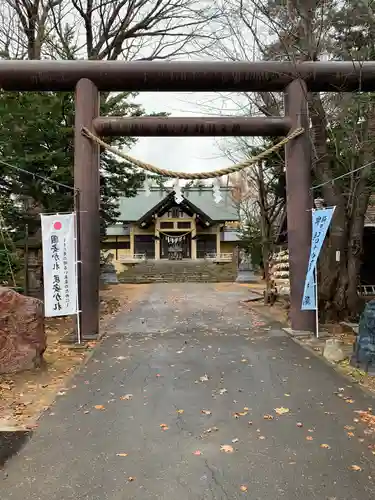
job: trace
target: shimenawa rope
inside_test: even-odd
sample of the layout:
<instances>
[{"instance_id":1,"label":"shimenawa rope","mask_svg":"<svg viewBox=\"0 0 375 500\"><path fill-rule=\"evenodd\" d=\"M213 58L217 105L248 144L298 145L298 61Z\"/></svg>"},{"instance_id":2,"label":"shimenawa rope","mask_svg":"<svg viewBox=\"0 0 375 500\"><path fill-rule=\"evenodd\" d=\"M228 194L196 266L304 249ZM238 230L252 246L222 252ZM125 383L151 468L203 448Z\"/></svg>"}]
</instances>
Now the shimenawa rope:
<instances>
[{"instance_id":1,"label":"shimenawa rope","mask_svg":"<svg viewBox=\"0 0 375 500\"><path fill-rule=\"evenodd\" d=\"M82 134L110 152L124 159L135 166L152 173L165 177L188 180L210 179L220 177L237 172L263 159L281 148L290 141L300 135L304 132L304 128L297 128L276 144L255 156L243 162L233 165L229 167L209 172L191 173L186 173L168 170L163 169L136 159L130 156L116 148L106 143L96 136L85 127L82 127Z\"/></svg>"}]
</instances>

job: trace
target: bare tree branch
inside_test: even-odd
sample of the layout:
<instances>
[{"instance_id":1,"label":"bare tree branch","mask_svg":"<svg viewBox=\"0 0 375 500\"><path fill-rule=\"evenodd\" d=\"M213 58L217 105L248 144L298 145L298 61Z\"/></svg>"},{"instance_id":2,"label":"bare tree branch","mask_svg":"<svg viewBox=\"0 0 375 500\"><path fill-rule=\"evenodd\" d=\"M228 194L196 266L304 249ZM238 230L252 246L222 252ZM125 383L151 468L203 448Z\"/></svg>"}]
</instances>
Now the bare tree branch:
<instances>
[{"instance_id":1,"label":"bare tree branch","mask_svg":"<svg viewBox=\"0 0 375 500\"><path fill-rule=\"evenodd\" d=\"M118 0L114 2L106 0L72 0L75 16L79 23L79 32L81 37L85 39L86 51L85 57L92 59L104 59L115 60L122 57L127 60L138 59L145 59L149 60L176 57L185 53L192 55L195 51L192 41L199 37L203 45L208 46L212 41L212 33L207 26L219 16L218 8L213 7L209 1L189 0Z\"/></svg>"}]
</instances>

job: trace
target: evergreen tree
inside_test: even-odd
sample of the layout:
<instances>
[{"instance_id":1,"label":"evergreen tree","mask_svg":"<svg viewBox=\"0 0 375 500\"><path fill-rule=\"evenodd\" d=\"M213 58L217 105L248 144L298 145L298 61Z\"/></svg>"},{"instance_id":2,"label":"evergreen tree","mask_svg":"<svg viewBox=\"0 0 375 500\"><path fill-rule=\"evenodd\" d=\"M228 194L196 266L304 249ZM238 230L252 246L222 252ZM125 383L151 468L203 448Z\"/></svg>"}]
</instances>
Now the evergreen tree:
<instances>
[{"instance_id":1,"label":"evergreen tree","mask_svg":"<svg viewBox=\"0 0 375 500\"><path fill-rule=\"evenodd\" d=\"M35 232L39 224L38 212L63 212L73 209L73 173L74 151L73 139L74 111L74 97L71 93L38 92L0 92L0 189L3 196L14 199L13 210L3 210L9 227L22 229L27 222L31 233ZM117 215L117 200L119 196L133 196L140 185L144 175L105 151L101 154L101 222L103 228L114 221ZM142 113L141 107L130 103L130 96L125 92L106 99L102 106L102 115L136 116ZM126 149L136 141L127 137L108 141Z\"/></svg>"}]
</instances>

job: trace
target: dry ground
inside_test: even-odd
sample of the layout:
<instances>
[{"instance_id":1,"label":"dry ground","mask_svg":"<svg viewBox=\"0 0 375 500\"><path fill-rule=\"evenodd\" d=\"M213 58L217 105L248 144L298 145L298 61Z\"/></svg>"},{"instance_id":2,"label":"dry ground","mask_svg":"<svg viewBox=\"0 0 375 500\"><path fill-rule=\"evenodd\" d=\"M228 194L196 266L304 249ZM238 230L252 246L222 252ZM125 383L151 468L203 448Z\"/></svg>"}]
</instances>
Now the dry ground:
<instances>
[{"instance_id":1,"label":"dry ground","mask_svg":"<svg viewBox=\"0 0 375 500\"><path fill-rule=\"evenodd\" d=\"M41 413L52 404L57 394L63 393L68 380L77 369L89 356L96 342L78 348L74 346L61 343L62 338L73 331L74 323L71 317L57 319L51 318L46 318L46 329L48 346L44 357L46 362L44 368L20 373L13 375L0 376L0 430L22 429L35 428L37 420ZM105 329L117 312L123 309L131 309L133 301L141 290L140 286L124 285L116 285L101 292L101 330Z\"/></svg>"}]
</instances>

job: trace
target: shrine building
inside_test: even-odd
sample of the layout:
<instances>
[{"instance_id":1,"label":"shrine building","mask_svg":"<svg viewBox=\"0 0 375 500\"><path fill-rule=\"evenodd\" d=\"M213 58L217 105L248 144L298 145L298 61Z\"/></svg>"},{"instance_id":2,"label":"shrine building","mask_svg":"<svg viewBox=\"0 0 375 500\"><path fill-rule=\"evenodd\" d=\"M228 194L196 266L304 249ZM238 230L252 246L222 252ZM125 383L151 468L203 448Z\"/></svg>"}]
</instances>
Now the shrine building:
<instances>
[{"instance_id":1,"label":"shrine building","mask_svg":"<svg viewBox=\"0 0 375 500\"><path fill-rule=\"evenodd\" d=\"M238 233L239 217L232 198L230 190L221 188L221 201L214 199L212 188L207 187L182 189L182 200L177 204L175 191L152 187L148 192L140 189L135 197L119 199L120 215L116 224L107 228L107 235L101 247L105 255L111 253L115 267L120 270L123 264L152 260L189 260L208 259L218 262L231 261L239 239Z\"/></svg>"}]
</instances>

